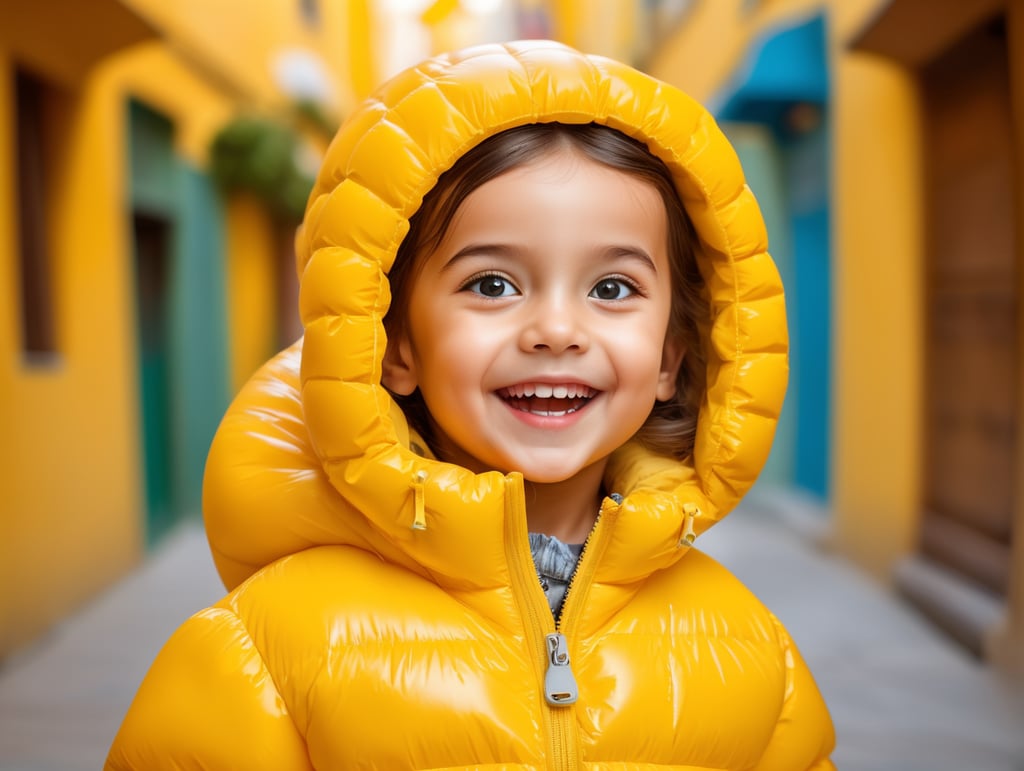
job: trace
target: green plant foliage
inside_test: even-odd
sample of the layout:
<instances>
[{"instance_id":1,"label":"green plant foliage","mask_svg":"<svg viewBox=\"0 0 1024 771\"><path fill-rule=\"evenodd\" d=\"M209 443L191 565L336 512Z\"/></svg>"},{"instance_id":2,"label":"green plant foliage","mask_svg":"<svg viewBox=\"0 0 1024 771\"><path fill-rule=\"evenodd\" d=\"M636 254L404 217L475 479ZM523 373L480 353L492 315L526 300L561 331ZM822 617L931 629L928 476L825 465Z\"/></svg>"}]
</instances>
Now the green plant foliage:
<instances>
[{"instance_id":1,"label":"green plant foliage","mask_svg":"<svg viewBox=\"0 0 1024 771\"><path fill-rule=\"evenodd\" d=\"M301 220L308 195L315 180L301 169L298 160L301 138L294 129L270 119L254 116L241 116L229 122L214 137L210 151L210 167L212 176L221 188L227 191L248 191L264 201L275 215L294 222Z\"/></svg>"},{"instance_id":2,"label":"green plant foliage","mask_svg":"<svg viewBox=\"0 0 1024 771\"><path fill-rule=\"evenodd\" d=\"M298 120L304 121L313 128L329 138L333 136L338 128L337 122L315 101L304 99L296 102L292 108Z\"/></svg>"}]
</instances>

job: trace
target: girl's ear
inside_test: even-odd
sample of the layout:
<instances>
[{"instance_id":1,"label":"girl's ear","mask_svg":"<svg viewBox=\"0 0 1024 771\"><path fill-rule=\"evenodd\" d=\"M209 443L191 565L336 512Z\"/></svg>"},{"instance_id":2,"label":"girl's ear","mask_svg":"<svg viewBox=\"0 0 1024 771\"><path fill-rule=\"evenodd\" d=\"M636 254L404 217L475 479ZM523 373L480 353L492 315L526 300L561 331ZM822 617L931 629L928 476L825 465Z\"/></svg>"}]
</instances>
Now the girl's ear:
<instances>
[{"instance_id":1,"label":"girl's ear","mask_svg":"<svg viewBox=\"0 0 1024 771\"><path fill-rule=\"evenodd\" d=\"M680 340L672 338L666 338L663 348L661 367L659 374L656 395L657 401L666 401L670 399L676 394L678 373L687 348Z\"/></svg>"},{"instance_id":2,"label":"girl's ear","mask_svg":"<svg viewBox=\"0 0 1024 771\"><path fill-rule=\"evenodd\" d=\"M394 393L403 396L407 396L413 393L418 386L417 379L410 341L405 333L396 333L393 337L389 337L382 363L382 384Z\"/></svg>"}]
</instances>

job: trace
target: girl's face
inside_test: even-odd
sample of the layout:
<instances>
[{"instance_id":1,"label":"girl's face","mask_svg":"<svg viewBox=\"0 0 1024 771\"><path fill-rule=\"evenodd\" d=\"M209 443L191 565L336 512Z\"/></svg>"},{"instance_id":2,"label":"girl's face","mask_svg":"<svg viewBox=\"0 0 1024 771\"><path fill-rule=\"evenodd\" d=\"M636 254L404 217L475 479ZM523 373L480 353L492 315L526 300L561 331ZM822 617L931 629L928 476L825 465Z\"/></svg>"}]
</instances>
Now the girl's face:
<instances>
[{"instance_id":1,"label":"girl's face","mask_svg":"<svg viewBox=\"0 0 1024 771\"><path fill-rule=\"evenodd\" d=\"M437 250L417 257L422 263L413 284L402 330L389 341L383 372L384 385L403 396L419 388L434 425L436 450L442 458L476 471L518 471L535 483L560 483L600 464L643 425L656 399L671 398L683 349L665 340L671 302L666 211L658 192L649 184L563 149L528 165L518 167L480 186L463 201Z\"/></svg>"}]
</instances>

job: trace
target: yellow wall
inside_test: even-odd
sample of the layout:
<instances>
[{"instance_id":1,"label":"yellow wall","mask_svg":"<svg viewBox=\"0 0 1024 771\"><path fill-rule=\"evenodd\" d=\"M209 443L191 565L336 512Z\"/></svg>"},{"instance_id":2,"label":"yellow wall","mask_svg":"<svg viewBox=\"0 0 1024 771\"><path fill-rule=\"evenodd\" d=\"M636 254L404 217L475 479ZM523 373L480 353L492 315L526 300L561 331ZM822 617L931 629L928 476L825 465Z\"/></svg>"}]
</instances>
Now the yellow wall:
<instances>
[{"instance_id":1,"label":"yellow wall","mask_svg":"<svg viewBox=\"0 0 1024 771\"><path fill-rule=\"evenodd\" d=\"M356 100L364 98L377 86L378 72L372 49L372 42L374 34L370 6L371 0L348 0L348 31L346 47L348 51L347 63L349 76L346 80L351 84L352 98ZM334 41L335 46L340 45Z\"/></svg>"},{"instance_id":2,"label":"yellow wall","mask_svg":"<svg viewBox=\"0 0 1024 771\"><path fill-rule=\"evenodd\" d=\"M273 343L276 339L276 319L274 312L277 302L278 251L274 227L259 202L245 195L237 195L228 204L227 252L228 292L228 315L230 334L232 339L231 388L236 393L255 371L275 352Z\"/></svg>"},{"instance_id":3,"label":"yellow wall","mask_svg":"<svg viewBox=\"0 0 1024 771\"><path fill-rule=\"evenodd\" d=\"M255 4L241 4L235 0L178 0L172 3L161 0L123 0L127 4L173 39L176 52L186 61L191 61L212 83L219 83L245 101L263 107L272 107L287 101L275 78L272 62L280 53L299 48L315 53L323 61L333 89L332 106L340 113L345 112L353 100L349 70L350 10L346 2L318 2L320 22L312 25L302 18L298 0L263 0Z\"/></svg>"},{"instance_id":4,"label":"yellow wall","mask_svg":"<svg viewBox=\"0 0 1024 771\"><path fill-rule=\"evenodd\" d=\"M0 206L4 234L0 291L5 312L0 339L0 408L4 415L4 438L0 458L0 485L4 491L4 514L0 521L0 580L5 589L0 595L0 655L16 648L122 572L138 557L140 541L140 499L131 326L126 322L130 297L124 274L125 225L110 205L124 200L120 112L113 110L109 97L87 88L67 111L64 122L66 143L52 191L51 257L59 355L47 363L28 367L22 357L17 310L20 306L11 189L14 184L11 166L3 166ZM3 158L12 157L10 95L5 91L0 116L5 132ZM10 79L0 78L6 91Z\"/></svg>"},{"instance_id":5,"label":"yellow wall","mask_svg":"<svg viewBox=\"0 0 1024 771\"><path fill-rule=\"evenodd\" d=\"M638 3L633 0L554 0L551 6L556 35L561 41L586 52L606 56L633 64L637 60L638 48L646 31L641 24L644 14Z\"/></svg>"},{"instance_id":6,"label":"yellow wall","mask_svg":"<svg viewBox=\"0 0 1024 771\"><path fill-rule=\"evenodd\" d=\"M192 167L205 168L211 136L235 113L250 106L271 107L286 102L276 89L265 58L287 46L304 46L321 55L336 85L332 107L344 114L351 102L346 41L349 8L346 3L321 3L322 22L313 28L298 21L298 4L288 0L259 3L260 14L239 22L237 2L198 0L179 3L141 0L124 4L141 8L160 34L111 55L87 71L73 71L64 48L54 46L46 24L33 23L38 39L22 34L16 42L5 38L7 10L0 11L0 421L4 436L0 452L0 489L4 489L0 534L0 658L26 644L103 587L120 577L142 557L144 512L140 447L132 247L130 240L126 125L128 98L136 98L168 116L175 126L175 152ZM58 174L51 184L49 229L59 355L42 365L28 367L21 354L20 331L11 80L15 51L22 62L29 50L34 68L59 78L68 95L61 103L62 142L52 150ZM231 201L226 224L231 382L236 388L273 348L277 240L267 215L249 201ZM124 14L123 5L97 6ZM103 13L89 19L102 27Z\"/></svg>"},{"instance_id":7,"label":"yellow wall","mask_svg":"<svg viewBox=\"0 0 1024 771\"><path fill-rule=\"evenodd\" d=\"M49 229L59 354L51 362L31 367L21 359L18 318L4 319L2 345L5 440L2 451L6 511L0 541L4 585L21 589L0 594L0 655L20 645L121 574L141 557L143 516L134 328L135 323L127 211L126 124L128 95L132 95L169 114L179 127L180 149L185 156L200 153L215 126L226 117L229 105L173 59L162 44L142 44L104 62L70 103L63 123L66 138L56 163L60 171L49 193L52 218ZM5 309L19 308L14 238L4 242L5 264L2 287ZM1 216L10 217L15 208L10 198L0 201ZM10 196L11 170L6 169L4 191ZM11 115L3 115L2 125L9 131Z\"/></svg>"},{"instance_id":8,"label":"yellow wall","mask_svg":"<svg viewBox=\"0 0 1024 771\"><path fill-rule=\"evenodd\" d=\"M136 46L110 58L97 74L98 88L110 91L111 107L120 116L128 96L144 102L153 109L165 115L173 123L175 131L175 151L184 160L198 168L206 167L209 144L214 134L232 115L235 108L232 101L191 67L184 63L163 43L155 42Z\"/></svg>"},{"instance_id":9,"label":"yellow wall","mask_svg":"<svg viewBox=\"0 0 1024 771\"><path fill-rule=\"evenodd\" d=\"M704 101L719 93L733 77L749 46L762 34L824 8L829 32L833 166L833 376L832 515L836 546L883 578L898 559L913 550L919 506L920 442L922 248L918 112L913 84L903 70L876 57L849 50L849 40L885 0L777 0L760 3L753 12L742 11L740 0L698 3L683 25L653 54L646 69Z\"/></svg>"},{"instance_id":10,"label":"yellow wall","mask_svg":"<svg viewBox=\"0 0 1024 771\"><path fill-rule=\"evenodd\" d=\"M914 550L919 516L922 454L920 396L923 392L923 241L919 111L914 83L906 71L873 55L846 51L847 42L882 4L879 0L833 2L834 154L835 158L834 293L836 406L833 455L835 529L838 545L862 565L884 578L898 559Z\"/></svg>"}]
</instances>

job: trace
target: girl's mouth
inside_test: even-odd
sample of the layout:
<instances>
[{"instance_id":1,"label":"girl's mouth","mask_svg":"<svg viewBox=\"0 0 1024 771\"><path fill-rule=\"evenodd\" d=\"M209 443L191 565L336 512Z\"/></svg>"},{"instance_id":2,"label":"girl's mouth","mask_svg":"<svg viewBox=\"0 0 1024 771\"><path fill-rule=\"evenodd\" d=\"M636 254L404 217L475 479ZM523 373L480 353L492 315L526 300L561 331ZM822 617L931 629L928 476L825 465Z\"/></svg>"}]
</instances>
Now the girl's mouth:
<instances>
[{"instance_id":1,"label":"girl's mouth","mask_svg":"<svg viewBox=\"0 0 1024 771\"><path fill-rule=\"evenodd\" d=\"M574 413L583 407L600 392L595 389L578 383L553 384L543 383L520 383L500 389L495 393L512 409L542 417L559 417Z\"/></svg>"}]
</instances>

